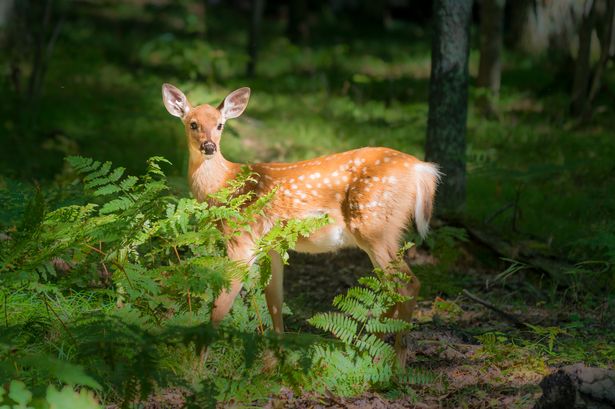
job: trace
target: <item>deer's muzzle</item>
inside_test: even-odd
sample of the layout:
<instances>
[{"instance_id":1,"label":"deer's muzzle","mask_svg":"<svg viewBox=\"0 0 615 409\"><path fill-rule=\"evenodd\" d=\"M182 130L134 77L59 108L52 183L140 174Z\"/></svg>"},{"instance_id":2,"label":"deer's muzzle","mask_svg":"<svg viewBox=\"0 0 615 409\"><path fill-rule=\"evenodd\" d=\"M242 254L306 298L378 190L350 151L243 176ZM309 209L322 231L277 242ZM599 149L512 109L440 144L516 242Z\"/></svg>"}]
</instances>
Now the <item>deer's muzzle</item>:
<instances>
[{"instance_id":1,"label":"deer's muzzle","mask_svg":"<svg viewBox=\"0 0 615 409\"><path fill-rule=\"evenodd\" d=\"M206 141L201 144L200 149L203 154L209 156L213 155L217 150L217 146L216 145L213 141Z\"/></svg>"}]
</instances>

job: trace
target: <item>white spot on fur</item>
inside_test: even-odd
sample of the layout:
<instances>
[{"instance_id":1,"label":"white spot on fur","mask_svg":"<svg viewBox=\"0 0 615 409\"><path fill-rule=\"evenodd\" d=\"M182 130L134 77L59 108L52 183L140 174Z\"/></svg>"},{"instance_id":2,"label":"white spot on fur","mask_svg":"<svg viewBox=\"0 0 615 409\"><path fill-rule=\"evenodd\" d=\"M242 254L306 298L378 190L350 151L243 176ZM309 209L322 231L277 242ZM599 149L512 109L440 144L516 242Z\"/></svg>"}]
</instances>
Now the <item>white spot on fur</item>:
<instances>
[{"instance_id":1,"label":"white spot on fur","mask_svg":"<svg viewBox=\"0 0 615 409\"><path fill-rule=\"evenodd\" d=\"M375 161L375 165L380 165L381 161L380 159L379 159Z\"/></svg>"},{"instance_id":2,"label":"white spot on fur","mask_svg":"<svg viewBox=\"0 0 615 409\"><path fill-rule=\"evenodd\" d=\"M291 187L293 189L297 189L297 185L296 184L292 184Z\"/></svg>"},{"instance_id":3,"label":"white spot on fur","mask_svg":"<svg viewBox=\"0 0 615 409\"><path fill-rule=\"evenodd\" d=\"M383 159L385 163L387 163L391 161L392 160L388 157L384 157Z\"/></svg>"},{"instance_id":4,"label":"white spot on fur","mask_svg":"<svg viewBox=\"0 0 615 409\"><path fill-rule=\"evenodd\" d=\"M314 173L310 175L310 179L316 179L320 178L320 174L321 173L318 172Z\"/></svg>"}]
</instances>

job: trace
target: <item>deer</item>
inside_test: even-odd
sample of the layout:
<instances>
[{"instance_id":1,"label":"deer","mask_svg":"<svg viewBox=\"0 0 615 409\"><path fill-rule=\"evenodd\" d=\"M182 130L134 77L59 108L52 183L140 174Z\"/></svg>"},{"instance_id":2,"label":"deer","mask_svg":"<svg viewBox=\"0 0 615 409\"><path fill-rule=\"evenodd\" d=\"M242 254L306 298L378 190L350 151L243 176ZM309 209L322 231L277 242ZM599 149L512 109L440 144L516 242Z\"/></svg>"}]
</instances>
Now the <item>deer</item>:
<instances>
[{"instance_id":1,"label":"deer","mask_svg":"<svg viewBox=\"0 0 615 409\"><path fill-rule=\"evenodd\" d=\"M441 174L436 164L422 161L411 155L385 147L366 147L292 163L256 163L247 165L254 176L254 183L246 186L257 198L275 189L275 194L261 216L250 227L250 231L233 238L227 243L227 257L251 267L255 259L255 243L277 222L326 214L332 222L296 242L295 251L311 253L333 252L345 248L357 247L367 253L374 267L390 272L395 264L396 271L406 274L409 280L400 287L399 291L408 301L397 303L387 315L410 322L420 288L420 282L405 261L394 263L405 231L413 221L419 235L424 238L428 232L436 190ZM244 164L229 162L222 154L220 144L225 121L239 117L247 107L252 92L247 86L229 93L217 107L206 104L193 106L181 90L170 84L162 85L163 102L168 112L183 122L189 151L188 180L193 196L199 201L207 201L209 195L218 191L239 174ZM281 334L284 330L282 313L284 265L281 256L271 252L271 278L264 292L274 331ZM229 287L218 295L213 304L210 321L217 326L229 311L242 287L242 280L232 280ZM394 343L399 356L402 340L398 334Z\"/></svg>"}]
</instances>

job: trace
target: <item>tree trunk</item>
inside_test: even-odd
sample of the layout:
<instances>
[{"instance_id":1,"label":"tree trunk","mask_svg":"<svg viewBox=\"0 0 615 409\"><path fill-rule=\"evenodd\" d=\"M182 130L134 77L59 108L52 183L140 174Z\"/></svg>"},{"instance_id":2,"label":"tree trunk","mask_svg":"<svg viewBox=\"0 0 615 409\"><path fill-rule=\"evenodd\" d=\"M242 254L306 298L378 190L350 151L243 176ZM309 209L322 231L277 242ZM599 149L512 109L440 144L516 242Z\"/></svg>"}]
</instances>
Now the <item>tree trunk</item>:
<instances>
[{"instance_id":1,"label":"tree trunk","mask_svg":"<svg viewBox=\"0 0 615 409\"><path fill-rule=\"evenodd\" d=\"M582 22L579 32L579 47L575 67L572 92L571 101L571 113L576 116L580 115L584 112L586 107L591 70L590 59L592 34L595 24L595 0L586 0L584 6Z\"/></svg>"},{"instance_id":2,"label":"tree trunk","mask_svg":"<svg viewBox=\"0 0 615 409\"><path fill-rule=\"evenodd\" d=\"M533 0L514 0L508 2L507 9L507 23L508 28L506 38L506 45L511 48L517 48L519 44L519 40L522 36L527 24L528 18L530 13L530 9L533 5Z\"/></svg>"},{"instance_id":3,"label":"tree trunk","mask_svg":"<svg viewBox=\"0 0 615 409\"><path fill-rule=\"evenodd\" d=\"M438 211L450 214L460 211L464 205L466 180L465 157L466 144L465 139L467 115L469 34L472 6L472 0L434 0L434 34L432 42L432 50L428 123L426 146L426 160L438 163L445 176L444 180L438 191Z\"/></svg>"},{"instance_id":4,"label":"tree trunk","mask_svg":"<svg viewBox=\"0 0 615 409\"><path fill-rule=\"evenodd\" d=\"M9 21L10 19L13 7L14 0L5 0L2 2L0 2L0 28L4 27Z\"/></svg>"},{"instance_id":5,"label":"tree trunk","mask_svg":"<svg viewBox=\"0 0 615 409\"><path fill-rule=\"evenodd\" d=\"M260 43L261 28L265 4L265 0L252 0L252 15L248 46L248 62L246 68L246 75L250 77L254 76L258 58L258 51Z\"/></svg>"},{"instance_id":6,"label":"tree trunk","mask_svg":"<svg viewBox=\"0 0 615 409\"><path fill-rule=\"evenodd\" d=\"M488 116L497 116L497 102L499 94L501 79L501 56L503 36L503 27L505 0L482 0L481 4L480 25L480 56L479 69L477 81L477 87L485 89L486 93L478 99L479 105Z\"/></svg>"},{"instance_id":7,"label":"tree trunk","mask_svg":"<svg viewBox=\"0 0 615 409\"><path fill-rule=\"evenodd\" d=\"M615 0L607 0L607 6L604 20L604 25L602 34L600 37L601 54L594 73L591 85L588 92L587 101L585 105L584 119L587 120L591 117L591 109L592 103L598 92L601 86L602 78L610 57L612 47L615 40Z\"/></svg>"}]
</instances>

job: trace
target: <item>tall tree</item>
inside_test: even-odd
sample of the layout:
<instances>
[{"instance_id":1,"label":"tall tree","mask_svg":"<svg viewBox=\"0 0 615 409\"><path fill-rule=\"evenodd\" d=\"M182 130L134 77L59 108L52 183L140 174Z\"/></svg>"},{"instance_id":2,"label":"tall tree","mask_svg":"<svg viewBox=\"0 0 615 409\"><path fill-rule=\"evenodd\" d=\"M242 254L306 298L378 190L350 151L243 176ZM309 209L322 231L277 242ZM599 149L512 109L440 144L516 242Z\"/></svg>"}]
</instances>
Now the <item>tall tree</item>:
<instances>
[{"instance_id":1,"label":"tall tree","mask_svg":"<svg viewBox=\"0 0 615 409\"><path fill-rule=\"evenodd\" d=\"M246 68L246 75L250 77L254 76L257 64L260 41L262 22L265 5L265 0L252 0L252 14L248 45L248 60Z\"/></svg>"},{"instance_id":2,"label":"tall tree","mask_svg":"<svg viewBox=\"0 0 615 409\"><path fill-rule=\"evenodd\" d=\"M431 72L429 94L429 108L426 147L426 159L438 163L445 176L438 192L439 212L454 213L461 210L465 201L466 174L465 161L468 88L469 29L471 20L472 0L434 0L434 33L432 43Z\"/></svg>"},{"instance_id":3,"label":"tall tree","mask_svg":"<svg viewBox=\"0 0 615 409\"><path fill-rule=\"evenodd\" d=\"M497 113L497 102L499 94L501 79L501 55L503 39L503 29L505 0L482 0L480 3L481 8L480 15L480 54L479 69L477 81L477 86L484 89L486 92L479 100L479 105L488 116L495 116Z\"/></svg>"},{"instance_id":4,"label":"tall tree","mask_svg":"<svg viewBox=\"0 0 615 409\"><path fill-rule=\"evenodd\" d=\"M583 16L579 32L579 47L575 66L571 100L571 111L573 115L579 115L583 113L586 107L587 97L591 72L591 51L592 35L595 26L596 10L596 0L586 0L584 4Z\"/></svg>"}]
</instances>

